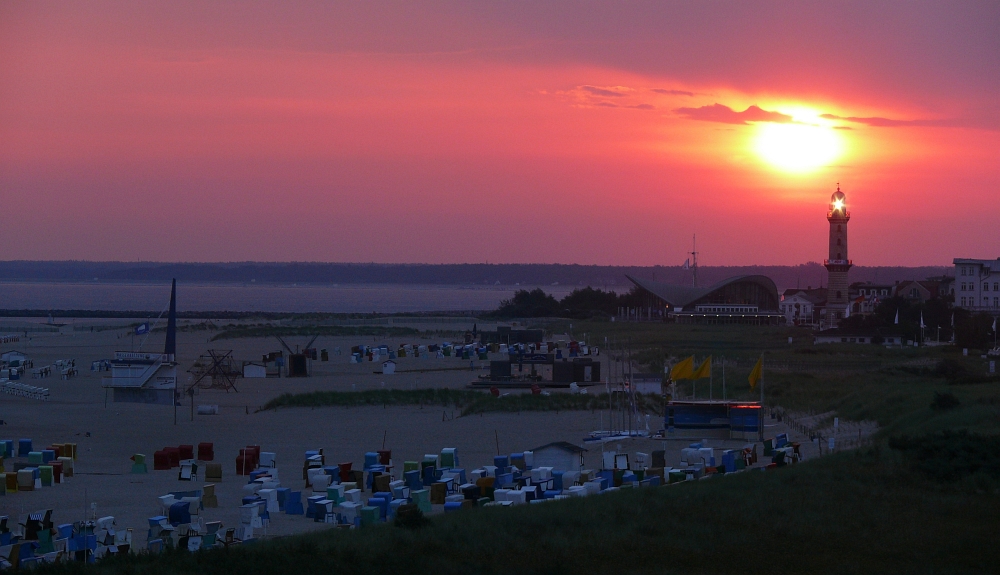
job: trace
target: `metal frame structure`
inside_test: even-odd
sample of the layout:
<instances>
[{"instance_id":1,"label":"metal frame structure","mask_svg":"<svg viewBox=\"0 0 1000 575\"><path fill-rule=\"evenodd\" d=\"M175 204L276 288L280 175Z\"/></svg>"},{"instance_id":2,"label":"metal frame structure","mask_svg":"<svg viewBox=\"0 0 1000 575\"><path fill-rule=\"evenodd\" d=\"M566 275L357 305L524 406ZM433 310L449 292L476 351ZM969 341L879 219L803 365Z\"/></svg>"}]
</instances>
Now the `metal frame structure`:
<instances>
[{"instance_id":1,"label":"metal frame structure","mask_svg":"<svg viewBox=\"0 0 1000 575\"><path fill-rule=\"evenodd\" d=\"M242 376L241 370L237 368L233 355L233 350L208 350L207 354L201 355L192 368L187 371L197 377L188 389L187 393L196 387L206 389L221 389L238 393L235 383L236 379ZM202 383L206 378L210 378L208 384Z\"/></svg>"}]
</instances>

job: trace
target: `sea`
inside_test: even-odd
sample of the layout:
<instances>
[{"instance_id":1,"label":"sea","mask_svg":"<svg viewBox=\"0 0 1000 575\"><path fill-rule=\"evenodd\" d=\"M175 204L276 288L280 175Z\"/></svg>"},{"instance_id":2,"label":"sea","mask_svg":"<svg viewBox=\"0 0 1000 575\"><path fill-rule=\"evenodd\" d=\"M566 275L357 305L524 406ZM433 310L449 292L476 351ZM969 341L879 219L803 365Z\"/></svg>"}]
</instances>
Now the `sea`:
<instances>
[{"instance_id":1,"label":"sea","mask_svg":"<svg viewBox=\"0 0 1000 575\"><path fill-rule=\"evenodd\" d=\"M177 290L177 311L281 312L358 313L444 312L489 310L496 309L502 300L511 298L517 290L541 288L559 300L578 286L422 285L393 285L341 284L337 285L185 283L179 282ZM168 306L170 287L168 283L48 282L2 282L0 286L0 310L51 310L158 311Z\"/></svg>"}]
</instances>

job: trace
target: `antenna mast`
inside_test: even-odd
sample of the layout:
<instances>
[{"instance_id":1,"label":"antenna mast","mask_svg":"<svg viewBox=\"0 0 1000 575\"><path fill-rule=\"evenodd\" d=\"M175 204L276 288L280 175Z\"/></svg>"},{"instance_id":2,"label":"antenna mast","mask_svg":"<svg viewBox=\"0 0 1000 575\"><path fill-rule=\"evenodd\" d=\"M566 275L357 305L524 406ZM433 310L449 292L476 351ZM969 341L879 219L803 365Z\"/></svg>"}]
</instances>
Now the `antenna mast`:
<instances>
[{"instance_id":1,"label":"antenna mast","mask_svg":"<svg viewBox=\"0 0 1000 575\"><path fill-rule=\"evenodd\" d=\"M698 253L696 249L696 234L693 234L693 251L689 253L692 255L692 275L693 287L697 287L697 255Z\"/></svg>"}]
</instances>

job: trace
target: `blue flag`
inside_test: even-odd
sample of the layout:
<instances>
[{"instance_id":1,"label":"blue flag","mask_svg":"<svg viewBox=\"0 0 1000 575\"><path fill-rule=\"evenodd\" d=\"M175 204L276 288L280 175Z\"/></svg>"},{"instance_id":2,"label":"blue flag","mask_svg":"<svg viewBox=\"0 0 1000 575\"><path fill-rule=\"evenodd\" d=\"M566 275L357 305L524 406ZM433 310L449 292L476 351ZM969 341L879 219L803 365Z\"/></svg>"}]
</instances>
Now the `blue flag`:
<instances>
[{"instance_id":1,"label":"blue flag","mask_svg":"<svg viewBox=\"0 0 1000 575\"><path fill-rule=\"evenodd\" d=\"M149 327L149 322L144 322L146 323L141 324L135 328L135 335L143 335L148 333L150 328Z\"/></svg>"}]
</instances>

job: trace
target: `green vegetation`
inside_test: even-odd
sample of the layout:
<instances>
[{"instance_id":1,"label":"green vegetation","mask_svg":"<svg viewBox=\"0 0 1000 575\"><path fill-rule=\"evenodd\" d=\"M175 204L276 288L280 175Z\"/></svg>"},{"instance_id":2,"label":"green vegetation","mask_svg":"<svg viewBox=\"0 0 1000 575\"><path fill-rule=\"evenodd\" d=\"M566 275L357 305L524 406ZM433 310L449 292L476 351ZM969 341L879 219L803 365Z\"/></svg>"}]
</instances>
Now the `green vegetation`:
<instances>
[{"instance_id":1,"label":"green vegetation","mask_svg":"<svg viewBox=\"0 0 1000 575\"><path fill-rule=\"evenodd\" d=\"M1000 437L949 431L943 431L915 438L907 436L893 437L888 440L888 447L904 454L906 462L913 470L925 477L943 485L958 485L965 490L978 493L995 493L1000 485Z\"/></svg>"},{"instance_id":2,"label":"green vegetation","mask_svg":"<svg viewBox=\"0 0 1000 575\"><path fill-rule=\"evenodd\" d=\"M854 329L880 329L896 333L916 334L922 321L927 328L926 333L936 338L940 327L940 337L947 341L951 339L953 330L957 347L981 349L993 347L994 337L992 327L993 317L986 313L981 312L974 314L963 308L951 308L951 299L933 298L924 302L913 302L901 296L896 296L881 303L872 315L856 315L848 318L841 323L841 328Z\"/></svg>"},{"instance_id":3,"label":"green vegetation","mask_svg":"<svg viewBox=\"0 0 1000 575\"><path fill-rule=\"evenodd\" d=\"M487 317L504 318L529 318L552 317L579 318L607 317L615 315L619 307L637 305L635 291L620 295L613 291L606 291L588 287L580 289L576 289L561 300L557 300L540 288L532 290L518 290L511 299L503 300L498 309L490 313Z\"/></svg>"},{"instance_id":4,"label":"green vegetation","mask_svg":"<svg viewBox=\"0 0 1000 575\"><path fill-rule=\"evenodd\" d=\"M554 393L547 395L524 393L513 393L499 397L483 391L440 389L409 390L369 390L357 392L314 392L298 394L282 394L261 407L261 411L286 407L315 407L338 406L342 407L414 405L452 407L462 409L461 415L466 416L482 413L499 412L592 410L607 409L609 401L608 394L584 394ZM663 415L662 399L657 396L643 396L639 394L637 399L641 411Z\"/></svg>"},{"instance_id":5,"label":"green vegetation","mask_svg":"<svg viewBox=\"0 0 1000 575\"><path fill-rule=\"evenodd\" d=\"M843 344L813 345L810 330L793 327L724 326L588 321L573 321L573 333L609 354L608 345L617 350L628 350L648 371L663 372L663 366L693 354L699 362L707 355L726 360L726 388L729 399L759 400L759 394L750 391L747 377L755 361L763 355L765 403L791 411L821 413L835 411L843 420L875 420L880 426L879 438L902 434L914 435L945 430L963 430L988 434L999 433L1000 375L987 373L988 360L981 359L973 349L968 357L952 346L892 349L870 344ZM951 393L960 403L949 410L932 409L935 393ZM570 331L568 319L545 323L547 330L556 334ZM714 397L721 397L722 367L714 366ZM697 398L708 398L708 379L696 382ZM690 395L695 384L688 382L679 383L680 395Z\"/></svg>"},{"instance_id":6,"label":"green vegetation","mask_svg":"<svg viewBox=\"0 0 1000 575\"><path fill-rule=\"evenodd\" d=\"M1000 556L992 524L1000 510L1000 497L950 487L949 479L913 472L910 451L876 449L847 453L766 473L747 473L655 489L626 490L615 494L506 509L482 508L431 518L426 525L399 526L384 524L354 531L332 530L274 540L232 550L116 558L88 567L78 564L38 568L39 573L77 573L145 575L196 573L253 575L279 573L306 575L335 573L396 574L587 573L982 573L995 572Z\"/></svg>"}]
</instances>

